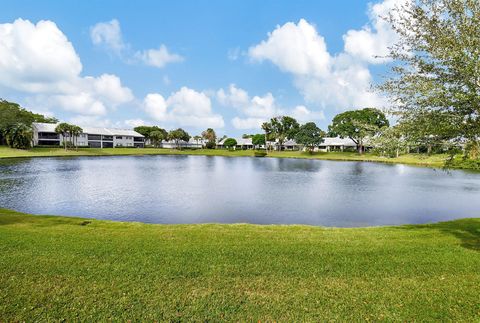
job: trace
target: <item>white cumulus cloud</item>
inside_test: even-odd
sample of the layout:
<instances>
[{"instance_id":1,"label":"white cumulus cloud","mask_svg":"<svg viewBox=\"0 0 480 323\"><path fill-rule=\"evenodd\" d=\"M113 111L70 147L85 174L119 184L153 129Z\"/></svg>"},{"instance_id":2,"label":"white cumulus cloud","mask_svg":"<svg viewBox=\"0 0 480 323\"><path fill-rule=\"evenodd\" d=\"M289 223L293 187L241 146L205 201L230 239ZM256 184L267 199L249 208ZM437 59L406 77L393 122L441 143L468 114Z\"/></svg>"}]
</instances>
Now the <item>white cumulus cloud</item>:
<instances>
[{"instance_id":1,"label":"white cumulus cloud","mask_svg":"<svg viewBox=\"0 0 480 323\"><path fill-rule=\"evenodd\" d=\"M92 42L96 45L101 45L107 47L119 55L127 46L124 42L122 36L119 22L115 19L108 22L102 22L98 23L91 27L90 34Z\"/></svg>"},{"instance_id":2,"label":"white cumulus cloud","mask_svg":"<svg viewBox=\"0 0 480 323\"><path fill-rule=\"evenodd\" d=\"M161 68L170 63L181 62L185 59L177 54L170 53L165 45L161 45L158 49L151 49L135 53L135 57L136 57L147 65L156 67Z\"/></svg>"},{"instance_id":3,"label":"white cumulus cloud","mask_svg":"<svg viewBox=\"0 0 480 323\"><path fill-rule=\"evenodd\" d=\"M261 62L267 60L277 66L280 70L292 74L295 85L308 103L319 106L323 109L345 110L370 106L381 107L385 104L384 98L371 90L373 79L368 65L384 63L389 60L378 56L384 56L388 53L388 49L397 39L396 35L382 18L388 14L394 7L406 4L411 0L386 0L369 6L368 12L369 22L360 30L350 30L343 36L344 42L344 51L335 55L328 52L324 39L317 31L314 25L301 18L298 23L288 22L281 26L277 26L272 32L267 35L267 39L249 48L248 55L252 60Z\"/></svg>"},{"instance_id":4,"label":"white cumulus cloud","mask_svg":"<svg viewBox=\"0 0 480 323\"><path fill-rule=\"evenodd\" d=\"M167 123L173 126L182 126L200 128L209 127L216 128L220 128L224 127L224 121L222 116L213 112L210 99L205 93L196 91L186 87L182 87L179 91L172 93L166 100L161 94L155 93L151 93L146 96L144 100L144 108L146 113L155 120Z\"/></svg>"},{"instance_id":5,"label":"white cumulus cloud","mask_svg":"<svg viewBox=\"0 0 480 323\"><path fill-rule=\"evenodd\" d=\"M83 115L104 115L107 111L132 100L133 96L130 89L122 85L120 80L116 75L104 74L98 77L86 76L81 76L82 66L80 59L71 43L53 21L39 21L36 25L27 20L18 19L11 23L0 24L0 86L25 96L25 101L31 105L53 110L58 107Z\"/></svg>"},{"instance_id":6,"label":"white cumulus cloud","mask_svg":"<svg viewBox=\"0 0 480 323\"><path fill-rule=\"evenodd\" d=\"M258 96L250 97L247 91L231 84L227 90L221 89L217 91L216 96L218 102L225 107L231 107L237 109L241 115L234 117L231 121L233 126L237 129L259 129L262 123L273 117L281 115L291 115L299 121L304 122L320 120L325 119L322 111L312 111L304 106L298 106L292 109L285 109L278 106L272 93L269 92L262 96Z\"/></svg>"}]
</instances>

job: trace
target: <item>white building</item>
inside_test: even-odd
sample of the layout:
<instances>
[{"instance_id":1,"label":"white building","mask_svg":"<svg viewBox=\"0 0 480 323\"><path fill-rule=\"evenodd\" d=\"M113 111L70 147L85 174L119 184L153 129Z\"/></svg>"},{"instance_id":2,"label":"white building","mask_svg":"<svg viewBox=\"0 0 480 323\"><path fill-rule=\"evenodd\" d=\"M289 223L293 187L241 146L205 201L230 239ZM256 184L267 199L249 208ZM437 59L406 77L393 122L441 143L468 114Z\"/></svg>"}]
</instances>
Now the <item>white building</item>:
<instances>
[{"instance_id":1,"label":"white building","mask_svg":"<svg viewBox=\"0 0 480 323\"><path fill-rule=\"evenodd\" d=\"M144 147L144 136L132 130L125 129L105 128L82 127L83 132L76 138L76 145L80 147L103 148L128 147ZM34 146L43 145L54 146L63 145L64 140L71 143L71 138L68 137L64 138L62 134L57 134L55 131L57 124L41 123L33 123L33 140Z\"/></svg>"},{"instance_id":2,"label":"white building","mask_svg":"<svg viewBox=\"0 0 480 323\"><path fill-rule=\"evenodd\" d=\"M321 151L330 151L337 150L342 151L352 149L356 149L357 146L353 140L349 138L331 137L326 137L328 138L324 138L324 142L319 145L318 150Z\"/></svg>"},{"instance_id":3,"label":"white building","mask_svg":"<svg viewBox=\"0 0 480 323\"><path fill-rule=\"evenodd\" d=\"M327 137L322 144L320 144L318 148L315 148L315 151L342 151L352 149L356 149L357 145L349 138ZM235 139L237 142L235 149L254 149L251 138L242 138L238 139ZM293 140L286 140L282 146L282 150L287 150L291 151L298 150L302 150L304 147ZM274 143L268 142L269 148L278 149L278 143ZM225 148L224 143L225 139L222 140L217 143L217 148ZM263 145L257 148L263 149L265 148Z\"/></svg>"}]
</instances>

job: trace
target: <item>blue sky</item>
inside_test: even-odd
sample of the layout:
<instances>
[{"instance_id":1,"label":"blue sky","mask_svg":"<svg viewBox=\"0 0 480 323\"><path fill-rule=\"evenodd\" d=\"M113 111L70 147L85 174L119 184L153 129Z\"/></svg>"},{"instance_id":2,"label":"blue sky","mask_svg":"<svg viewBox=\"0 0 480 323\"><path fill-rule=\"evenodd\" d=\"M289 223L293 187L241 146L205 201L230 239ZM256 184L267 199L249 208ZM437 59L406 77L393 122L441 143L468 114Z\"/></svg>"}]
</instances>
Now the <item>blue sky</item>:
<instances>
[{"instance_id":1,"label":"blue sky","mask_svg":"<svg viewBox=\"0 0 480 323\"><path fill-rule=\"evenodd\" d=\"M340 1L166 1L12 1L3 4L0 13L0 97L16 101L33 110L55 115L60 119L77 123L122 127L131 127L141 124L157 124L166 128L182 127L195 134L210 126L216 128L218 133L234 135L258 132L258 124L274 115L289 114L296 116L303 122L313 121L325 129L335 114L348 109L384 104L383 98L369 91L369 86L385 71L388 60L378 58L395 39L395 35L378 16L387 12L401 0L365 1L344 0ZM8 59L2 63L1 56Z\"/></svg>"}]
</instances>

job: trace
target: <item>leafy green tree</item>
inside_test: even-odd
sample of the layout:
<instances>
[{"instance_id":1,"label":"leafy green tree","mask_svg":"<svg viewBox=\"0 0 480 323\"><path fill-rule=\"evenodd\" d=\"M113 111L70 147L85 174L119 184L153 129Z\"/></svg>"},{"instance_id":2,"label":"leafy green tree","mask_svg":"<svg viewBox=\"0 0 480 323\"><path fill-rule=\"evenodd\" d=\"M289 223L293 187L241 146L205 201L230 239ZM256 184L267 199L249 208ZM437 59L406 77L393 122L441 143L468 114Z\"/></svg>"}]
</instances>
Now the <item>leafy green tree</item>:
<instances>
[{"instance_id":1,"label":"leafy green tree","mask_svg":"<svg viewBox=\"0 0 480 323\"><path fill-rule=\"evenodd\" d=\"M59 121L56 119L51 117L47 117L40 114L33 113L19 106L19 104L0 99L0 145L5 144L7 139L6 137L11 128L15 127L20 124L30 127L33 122L53 123L57 123Z\"/></svg>"},{"instance_id":2,"label":"leafy green tree","mask_svg":"<svg viewBox=\"0 0 480 323\"><path fill-rule=\"evenodd\" d=\"M380 130L376 137L371 139L371 143L375 152L383 156L392 157L399 157L401 152L408 149L408 143L407 138L404 134L400 125L398 125L391 127L386 127Z\"/></svg>"},{"instance_id":3,"label":"leafy green tree","mask_svg":"<svg viewBox=\"0 0 480 323\"><path fill-rule=\"evenodd\" d=\"M158 148L162 142L162 141L167 139L168 137L168 133L166 133L166 131L162 129L164 131L158 130L154 130L150 132L149 133L149 138L154 147Z\"/></svg>"},{"instance_id":4,"label":"leafy green tree","mask_svg":"<svg viewBox=\"0 0 480 323\"><path fill-rule=\"evenodd\" d=\"M184 130L180 128L173 130L171 130L168 134L168 139L174 141L175 143L176 148L182 148L179 146L179 142L182 141L188 142L190 139L190 135Z\"/></svg>"},{"instance_id":5,"label":"leafy green tree","mask_svg":"<svg viewBox=\"0 0 480 323\"><path fill-rule=\"evenodd\" d=\"M262 145L265 145L265 135L263 134L256 134L252 136L252 143L254 146L256 148Z\"/></svg>"},{"instance_id":6,"label":"leafy green tree","mask_svg":"<svg viewBox=\"0 0 480 323\"><path fill-rule=\"evenodd\" d=\"M295 135L299 128L299 124L294 118L287 116L281 116L279 117L272 118L270 122L271 126L271 131L275 138L278 142L278 150L282 150L283 144L286 140L293 139Z\"/></svg>"},{"instance_id":7,"label":"leafy green tree","mask_svg":"<svg viewBox=\"0 0 480 323\"><path fill-rule=\"evenodd\" d=\"M22 123L18 123L13 126L9 127L9 128L6 134L6 141L8 145L13 148L22 149L26 149L31 147L33 135L31 127L28 126Z\"/></svg>"},{"instance_id":8,"label":"leafy green tree","mask_svg":"<svg viewBox=\"0 0 480 323\"><path fill-rule=\"evenodd\" d=\"M217 137L215 132L214 129L210 128L209 128L202 132L202 136L207 142L206 147L209 149L214 149L216 145L216 141Z\"/></svg>"},{"instance_id":9,"label":"leafy green tree","mask_svg":"<svg viewBox=\"0 0 480 323\"><path fill-rule=\"evenodd\" d=\"M231 149L235 147L236 147L237 143L237 141L233 138L227 138L226 140L225 138L224 144L223 144L226 148Z\"/></svg>"},{"instance_id":10,"label":"leafy green tree","mask_svg":"<svg viewBox=\"0 0 480 323\"><path fill-rule=\"evenodd\" d=\"M325 132L318 128L314 122L310 122L300 126L300 127L294 138L297 143L303 145L311 152L323 142L324 142Z\"/></svg>"},{"instance_id":11,"label":"leafy green tree","mask_svg":"<svg viewBox=\"0 0 480 323\"><path fill-rule=\"evenodd\" d=\"M424 137L431 136L445 140L467 141L478 144L480 128L480 2L476 0L418 0L397 8L386 18L399 36L398 43L391 47L389 55L393 62L392 72L378 88L390 97L394 110L399 116L401 122L407 121L416 134L426 133ZM420 117L422 122L414 122Z\"/></svg>"},{"instance_id":12,"label":"leafy green tree","mask_svg":"<svg viewBox=\"0 0 480 323\"><path fill-rule=\"evenodd\" d=\"M366 138L375 136L382 128L390 126L386 118L384 113L377 109L373 108L364 108L366 109L347 111L339 114L335 116L329 128L329 134L334 136L347 137L351 139L357 145L357 149L360 154L364 152L364 142Z\"/></svg>"},{"instance_id":13,"label":"leafy green tree","mask_svg":"<svg viewBox=\"0 0 480 323\"><path fill-rule=\"evenodd\" d=\"M161 133L163 137L163 138L160 142L164 140L168 137L168 132L164 129L157 126L139 126L134 128L134 132L135 131L144 136L146 142L147 140L151 141L153 145L153 141L151 137L151 133L157 131ZM158 132L156 135L159 136Z\"/></svg>"}]
</instances>

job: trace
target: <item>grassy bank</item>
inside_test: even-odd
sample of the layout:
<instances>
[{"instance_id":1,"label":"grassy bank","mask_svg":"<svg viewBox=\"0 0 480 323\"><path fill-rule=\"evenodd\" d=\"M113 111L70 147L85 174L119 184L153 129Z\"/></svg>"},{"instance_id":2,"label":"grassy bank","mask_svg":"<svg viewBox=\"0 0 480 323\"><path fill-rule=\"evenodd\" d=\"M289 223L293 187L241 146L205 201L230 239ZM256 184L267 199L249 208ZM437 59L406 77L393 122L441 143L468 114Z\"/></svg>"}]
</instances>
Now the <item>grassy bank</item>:
<instances>
[{"instance_id":1,"label":"grassy bank","mask_svg":"<svg viewBox=\"0 0 480 323\"><path fill-rule=\"evenodd\" d=\"M0 320L5 321L66 321L145 320L202 321L208 319L215 321L324 321L328 320L443 321L478 321L480 312L480 219L466 219L438 224L379 228L333 229L303 226L205 225L155 225L101 221L62 217L33 216L0 209Z\"/></svg>"},{"instance_id":2,"label":"grassy bank","mask_svg":"<svg viewBox=\"0 0 480 323\"><path fill-rule=\"evenodd\" d=\"M131 148L107 148L103 149L87 148L77 150L70 150L66 151L60 148L35 148L28 150L24 150L12 149L4 146L0 146L0 158L33 157L75 156L102 156L127 155L195 155L240 157L238 156L254 156L253 150L243 150L231 151L218 149L212 150L205 149L191 150L183 150L152 148L137 149ZM434 155L430 156L419 154L413 154L403 155L397 158L388 158L366 153L362 155L352 152L342 152L316 153L312 154L296 151L285 151L279 152L273 151L268 154L269 157L288 158L302 158L326 160L361 161L381 162L390 163L397 163L436 167L441 167L443 166L446 155Z\"/></svg>"}]
</instances>

